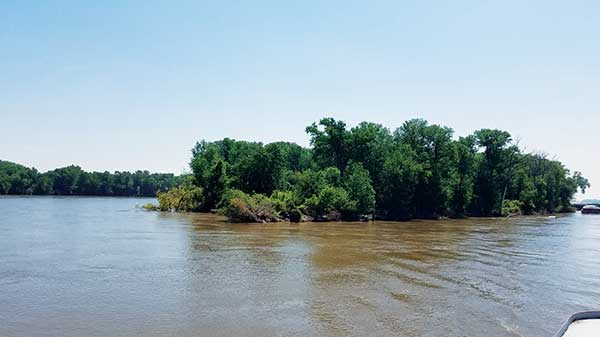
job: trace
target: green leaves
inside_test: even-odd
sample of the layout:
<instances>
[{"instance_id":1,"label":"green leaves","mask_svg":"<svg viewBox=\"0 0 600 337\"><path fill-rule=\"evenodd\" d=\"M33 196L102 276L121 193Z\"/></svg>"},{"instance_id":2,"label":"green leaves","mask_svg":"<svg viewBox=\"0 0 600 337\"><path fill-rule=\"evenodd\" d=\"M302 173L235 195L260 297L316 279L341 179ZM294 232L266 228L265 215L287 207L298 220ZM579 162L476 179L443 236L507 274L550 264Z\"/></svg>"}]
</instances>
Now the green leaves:
<instances>
[{"instance_id":1,"label":"green leaves","mask_svg":"<svg viewBox=\"0 0 600 337\"><path fill-rule=\"evenodd\" d=\"M127 196L155 196L156 191L165 191L178 185L181 181L186 180L185 176L177 176L170 174L149 173L148 171L124 172L117 171L113 173L105 172L85 172L78 166L72 165L43 173L39 173L35 168L31 168L5 161L0 161L0 194L71 195Z\"/></svg>"},{"instance_id":2,"label":"green leaves","mask_svg":"<svg viewBox=\"0 0 600 337\"><path fill-rule=\"evenodd\" d=\"M407 145L401 145L396 147L385 160L383 176L382 197L382 209L386 218L397 219L408 219L414 217L415 209L414 197L419 175L423 170L423 166L416 161L414 151Z\"/></svg>"},{"instance_id":3,"label":"green leaves","mask_svg":"<svg viewBox=\"0 0 600 337\"><path fill-rule=\"evenodd\" d=\"M578 189L585 190L590 183L577 172L572 175L559 163L523 153L507 131L482 128L471 135L454 140L452 128L433 124L421 119L408 120L392 134L388 129L379 124L363 122L349 130L344 122L330 118L324 118L306 128L312 148L306 149L294 144L281 142L266 144L225 139L214 143L199 142L193 151L192 168L197 182L209 194L213 186L238 189L250 195L257 194L270 195L276 211L284 218L300 213L317 218L336 218L357 219L362 215L375 214L379 217L391 219L434 218L441 216L501 215L507 200L520 201L510 203L511 207L518 204L522 212L550 212L567 209L571 198ZM210 182L218 161L226 170L220 175L219 183ZM208 199L218 204L219 193L213 193Z\"/></svg>"},{"instance_id":4,"label":"green leaves","mask_svg":"<svg viewBox=\"0 0 600 337\"><path fill-rule=\"evenodd\" d=\"M274 202L269 198L261 194L249 195L239 190L229 190L224 194L223 206L220 210L220 212L234 222L275 222L280 220L279 215L275 208Z\"/></svg>"},{"instance_id":5,"label":"green leaves","mask_svg":"<svg viewBox=\"0 0 600 337\"><path fill-rule=\"evenodd\" d=\"M314 195L307 199L305 203L309 215L315 218L324 217L328 220L332 220L349 219L353 218L357 211L357 201L351 199L348 193L345 189L328 185L321 189L318 195Z\"/></svg>"},{"instance_id":6,"label":"green leaves","mask_svg":"<svg viewBox=\"0 0 600 337\"><path fill-rule=\"evenodd\" d=\"M355 201L356 205L355 211L359 214L372 214L375 210L375 205L376 201L375 196L375 192L368 171L359 163L351 162L346 169L345 187L348 192L348 195L351 200Z\"/></svg>"},{"instance_id":7,"label":"green leaves","mask_svg":"<svg viewBox=\"0 0 600 337\"><path fill-rule=\"evenodd\" d=\"M334 166L343 171L349 158L350 150L350 137L349 133L346 129L346 124L342 121L337 121L332 118L322 118L318 124L314 123L307 127L306 130L310 137L311 144L313 147L313 156L315 160L321 167Z\"/></svg>"},{"instance_id":8,"label":"green leaves","mask_svg":"<svg viewBox=\"0 0 600 337\"><path fill-rule=\"evenodd\" d=\"M304 215L319 219L358 219L368 215L389 219L434 218L442 216L499 215L515 210L516 204L522 213L541 213L569 210L572 196L580 189L583 193L591 184L578 172L572 174L560 162L547 159L544 154L524 154L508 132L494 129L481 129L466 137L454 138L452 129L417 119L407 121L393 132L380 124L363 122L349 129L345 122L327 117L305 128L313 148L304 148L294 143L278 142L267 144L225 138L216 142L199 141L193 148L190 163L192 175L179 177L167 174L151 174L147 171L127 172L86 172L77 166L69 166L41 174L34 169L0 160L0 194L128 195L149 196L160 190L159 198L165 210L194 210L209 211L219 207L236 219L267 221L272 218L300 220Z\"/></svg>"},{"instance_id":9,"label":"green leaves","mask_svg":"<svg viewBox=\"0 0 600 337\"><path fill-rule=\"evenodd\" d=\"M203 188L186 184L175 188L173 188L166 192L158 192L157 197L159 204L158 208L162 211L172 211L176 212L183 211L198 211L202 209L204 198Z\"/></svg>"}]
</instances>

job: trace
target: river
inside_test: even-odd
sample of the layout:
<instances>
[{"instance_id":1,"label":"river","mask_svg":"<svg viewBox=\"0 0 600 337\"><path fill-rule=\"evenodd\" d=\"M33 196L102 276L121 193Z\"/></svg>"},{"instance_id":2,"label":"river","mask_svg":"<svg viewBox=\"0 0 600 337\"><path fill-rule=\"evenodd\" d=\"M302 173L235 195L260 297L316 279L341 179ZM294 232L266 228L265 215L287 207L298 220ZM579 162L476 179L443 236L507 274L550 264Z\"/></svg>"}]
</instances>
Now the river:
<instances>
[{"instance_id":1,"label":"river","mask_svg":"<svg viewBox=\"0 0 600 337\"><path fill-rule=\"evenodd\" d=\"M600 216L573 214L555 218L537 217L369 223L231 224L216 215L145 212L138 207L153 199L77 197L0 197L0 336L402 336L551 336L573 311L600 309Z\"/></svg>"}]
</instances>

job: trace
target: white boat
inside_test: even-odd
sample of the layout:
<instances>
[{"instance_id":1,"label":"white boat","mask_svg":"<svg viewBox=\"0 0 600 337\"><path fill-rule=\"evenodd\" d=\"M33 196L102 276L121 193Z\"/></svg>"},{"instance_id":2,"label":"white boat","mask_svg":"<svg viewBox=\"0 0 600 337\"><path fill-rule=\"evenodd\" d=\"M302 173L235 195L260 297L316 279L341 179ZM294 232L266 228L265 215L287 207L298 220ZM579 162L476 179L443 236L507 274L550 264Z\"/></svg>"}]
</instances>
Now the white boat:
<instances>
[{"instance_id":1,"label":"white boat","mask_svg":"<svg viewBox=\"0 0 600 337\"><path fill-rule=\"evenodd\" d=\"M600 311L590 311L586 312L582 312L572 315L555 336L556 337L595 337L600 336Z\"/></svg>"}]
</instances>

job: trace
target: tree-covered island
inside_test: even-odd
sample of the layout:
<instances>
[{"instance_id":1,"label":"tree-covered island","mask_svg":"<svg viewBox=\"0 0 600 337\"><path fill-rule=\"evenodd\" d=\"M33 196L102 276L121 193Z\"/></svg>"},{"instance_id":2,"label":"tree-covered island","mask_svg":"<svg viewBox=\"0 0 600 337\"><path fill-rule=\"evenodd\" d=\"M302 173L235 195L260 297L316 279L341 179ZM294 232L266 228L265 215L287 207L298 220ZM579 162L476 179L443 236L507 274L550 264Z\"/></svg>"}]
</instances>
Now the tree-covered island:
<instances>
[{"instance_id":1,"label":"tree-covered island","mask_svg":"<svg viewBox=\"0 0 600 337\"><path fill-rule=\"evenodd\" d=\"M524 153L508 132L499 130L481 129L468 136L455 139L451 128L431 124L421 119L409 120L393 132L379 124L364 122L350 129L343 121L325 118L305 128L311 143L310 149L286 142L263 143L233 140L229 138L214 142L200 141L193 147L190 165L192 173L180 186L158 194L159 205L154 208L165 211L211 211L216 209L233 221L256 222L315 220L355 220L371 218L397 220L444 217L483 216L563 212L571 210L571 199L578 190L584 191L591 184L578 172L571 173L562 163L547 158L544 154Z\"/></svg>"},{"instance_id":2,"label":"tree-covered island","mask_svg":"<svg viewBox=\"0 0 600 337\"><path fill-rule=\"evenodd\" d=\"M135 196L157 196L159 204L146 207L164 211L219 211L233 221L244 222L354 220L373 218L395 220L444 217L485 216L563 212L571 211L571 200L578 190L584 192L591 184L578 172L571 173L560 161L548 159L545 154L523 152L508 132L483 128L468 136L454 138L452 128L431 124L421 119L409 120L393 132L380 124L365 122L349 129L343 121L325 118L305 128L311 143L310 149L288 142L261 143L226 139L212 142L200 141L193 147L190 165L192 173L179 176L141 171L131 172L86 172L77 166L70 166L42 173L15 163L0 160L0 194Z\"/></svg>"}]
</instances>

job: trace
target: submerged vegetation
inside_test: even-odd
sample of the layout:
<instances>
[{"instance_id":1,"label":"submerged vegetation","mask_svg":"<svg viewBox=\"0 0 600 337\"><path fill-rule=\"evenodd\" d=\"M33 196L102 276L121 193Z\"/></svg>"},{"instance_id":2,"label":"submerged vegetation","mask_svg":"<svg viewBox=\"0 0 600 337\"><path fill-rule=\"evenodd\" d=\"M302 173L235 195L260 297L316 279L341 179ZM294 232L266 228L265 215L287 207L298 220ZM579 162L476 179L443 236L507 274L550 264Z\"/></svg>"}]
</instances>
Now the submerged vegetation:
<instances>
[{"instance_id":1,"label":"submerged vegetation","mask_svg":"<svg viewBox=\"0 0 600 337\"><path fill-rule=\"evenodd\" d=\"M228 139L213 142L201 141L192 150L191 169L194 175L190 184L174 189L159 200L159 209L209 211L217 209L233 221L250 222L267 222L285 219L293 221L308 220L358 220L372 217L399 220L415 218L510 215L569 211L572 197L579 189L584 192L590 183L578 172L572 173L558 161L549 159L544 154L524 153L508 132L483 128L466 137L453 138L453 130L447 127L431 124L421 119L409 120L393 132L380 124L365 122L349 129L344 122L329 117L306 127L312 148L304 148L294 143L280 142L266 144ZM195 195L190 207L185 208L173 207L173 200L179 200L176 196L186 193Z\"/></svg>"},{"instance_id":2,"label":"submerged vegetation","mask_svg":"<svg viewBox=\"0 0 600 337\"><path fill-rule=\"evenodd\" d=\"M69 166L42 173L38 172L35 168L29 168L12 162L0 160L0 194L27 195L82 195L105 196L143 196L154 197L158 191L166 191L179 185L183 178L171 174L151 173L147 171L125 172L85 172L78 166Z\"/></svg>"}]
</instances>

